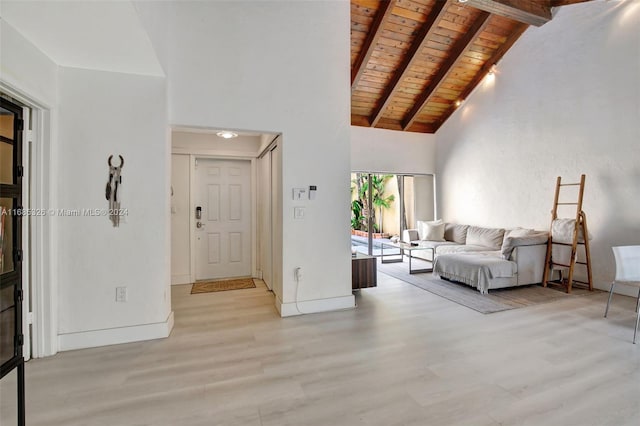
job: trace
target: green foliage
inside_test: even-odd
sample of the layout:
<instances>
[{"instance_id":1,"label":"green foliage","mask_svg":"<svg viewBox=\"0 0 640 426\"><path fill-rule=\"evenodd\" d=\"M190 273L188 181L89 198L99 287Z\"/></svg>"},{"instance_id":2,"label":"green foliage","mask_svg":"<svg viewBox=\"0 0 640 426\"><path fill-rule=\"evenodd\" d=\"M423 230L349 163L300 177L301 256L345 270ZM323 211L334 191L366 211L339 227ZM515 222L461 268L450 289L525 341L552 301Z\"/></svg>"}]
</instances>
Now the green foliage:
<instances>
[{"instance_id":1,"label":"green foliage","mask_svg":"<svg viewBox=\"0 0 640 426\"><path fill-rule=\"evenodd\" d=\"M367 215L370 210L372 217L373 231L378 232L383 230L382 217L383 209L389 209L395 200L394 195L385 196L385 186L388 180L395 176L390 174L384 175L371 175L370 181L367 177L367 174L361 173L356 173L356 178L352 180L351 193L357 192L357 197L352 203L351 209L352 209L351 227L355 230L368 230L368 219ZM369 208L368 198L369 186L371 184L372 194L372 206ZM376 220L376 213L378 213L379 223Z\"/></svg>"},{"instance_id":2,"label":"green foliage","mask_svg":"<svg viewBox=\"0 0 640 426\"><path fill-rule=\"evenodd\" d=\"M363 206L361 201L358 199L352 200L351 208L352 212L351 221L351 228L355 230L361 230L363 225L364 217L362 214L362 210Z\"/></svg>"}]
</instances>

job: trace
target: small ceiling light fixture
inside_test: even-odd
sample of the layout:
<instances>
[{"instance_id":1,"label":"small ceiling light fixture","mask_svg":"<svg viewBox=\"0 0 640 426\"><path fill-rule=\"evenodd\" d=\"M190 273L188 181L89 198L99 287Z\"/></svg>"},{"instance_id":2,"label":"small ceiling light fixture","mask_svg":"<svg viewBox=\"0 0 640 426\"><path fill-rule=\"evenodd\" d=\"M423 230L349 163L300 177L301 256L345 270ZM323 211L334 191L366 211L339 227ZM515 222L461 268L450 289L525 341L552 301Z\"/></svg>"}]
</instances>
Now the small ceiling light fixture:
<instances>
[{"instance_id":1,"label":"small ceiling light fixture","mask_svg":"<svg viewBox=\"0 0 640 426\"><path fill-rule=\"evenodd\" d=\"M237 137L238 135L237 133L230 131L220 131L216 133L217 136L225 139L229 139Z\"/></svg>"},{"instance_id":2,"label":"small ceiling light fixture","mask_svg":"<svg viewBox=\"0 0 640 426\"><path fill-rule=\"evenodd\" d=\"M488 73L490 75L494 75L496 73L497 69L497 67L495 63L490 69Z\"/></svg>"},{"instance_id":3,"label":"small ceiling light fixture","mask_svg":"<svg viewBox=\"0 0 640 426\"><path fill-rule=\"evenodd\" d=\"M468 2L468 0L458 0L458 3L464 3Z\"/></svg>"},{"instance_id":4,"label":"small ceiling light fixture","mask_svg":"<svg viewBox=\"0 0 640 426\"><path fill-rule=\"evenodd\" d=\"M462 103L464 101L459 99L455 101L455 106L456 108L460 106Z\"/></svg>"}]
</instances>

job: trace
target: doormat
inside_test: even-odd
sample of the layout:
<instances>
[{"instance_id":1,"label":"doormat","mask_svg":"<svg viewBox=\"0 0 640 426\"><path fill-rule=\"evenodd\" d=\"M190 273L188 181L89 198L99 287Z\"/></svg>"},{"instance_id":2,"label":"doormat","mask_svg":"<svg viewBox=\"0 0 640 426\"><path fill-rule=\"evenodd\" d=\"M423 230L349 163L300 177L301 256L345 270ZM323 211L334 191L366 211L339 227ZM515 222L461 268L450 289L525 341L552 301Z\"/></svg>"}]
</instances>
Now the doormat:
<instances>
[{"instance_id":1,"label":"doormat","mask_svg":"<svg viewBox=\"0 0 640 426\"><path fill-rule=\"evenodd\" d=\"M191 294L195 294L233 290L253 288L257 288L252 278L242 278L240 279L221 280L203 281L194 283L191 290Z\"/></svg>"}]
</instances>

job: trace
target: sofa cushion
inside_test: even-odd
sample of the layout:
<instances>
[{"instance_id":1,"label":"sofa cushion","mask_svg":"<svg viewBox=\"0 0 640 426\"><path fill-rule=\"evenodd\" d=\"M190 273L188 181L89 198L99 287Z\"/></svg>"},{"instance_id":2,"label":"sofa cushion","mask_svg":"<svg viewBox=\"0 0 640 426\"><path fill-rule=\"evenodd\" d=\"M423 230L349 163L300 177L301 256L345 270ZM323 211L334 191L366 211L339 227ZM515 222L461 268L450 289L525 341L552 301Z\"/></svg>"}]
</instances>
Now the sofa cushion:
<instances>
[{"instance_id":1,"label":"sofa cushion","mask_svg":"<svg viewBox=\"0 0 640 426\"><path fill-rule=\"evenodd\" d=\"M522 246L542 244L546 244L548 237L548 233L545 231L537 231L529 229L519 228L507 231L506 230L501 250L504 259L510 259L512 252L515 247Z\"/></svg>"},{"instance_id":2,"label":"sofa cushion","mask_svg":"<svg viewBox=\"0 0 640 426\"><path fill-rule=\"evenodd\" d=\"M444 239L447 241L452 241L461 244L466 244L467 231L470 225L463 225L451 223L446 223L444 231Z\"/></svg>"},{"instance_id":3,"label":"sofa cushion","mask_svg":"<svg viewBox=\"0 0 640 426\"><path fill-rule=\"evenodd\" d=\"M456 244L458 243L449 242L449 244L436 247L436 255L456 253L474 252L493 251L492 249L486 246L471 245L467 244L463 245Z\"/></svg>"},{"instance_id":4,"label":"sofa cushion","mask_svg":"<svg viewBox=\"0 0 640 426\"><path fill-rule=\"evenodd\" d=\"M436 221L417 221L418 228L418 232L421 240L434 241L445 241L444 236L444 232L445 224L441 219Z\"/></svg>"},{"instance_id":5,"label":"sofa cushion","mask_svg":"<svg viewBox=\"0 0 640 426\"><path fill-rule=\"evenodd\" d=\"M466 238L466 244L471 245L475 245L489 247L493 250L500 250L503 242L505 230L496 228L486 228L474 226L469 226Z\"/></svg>"}]
</instances>

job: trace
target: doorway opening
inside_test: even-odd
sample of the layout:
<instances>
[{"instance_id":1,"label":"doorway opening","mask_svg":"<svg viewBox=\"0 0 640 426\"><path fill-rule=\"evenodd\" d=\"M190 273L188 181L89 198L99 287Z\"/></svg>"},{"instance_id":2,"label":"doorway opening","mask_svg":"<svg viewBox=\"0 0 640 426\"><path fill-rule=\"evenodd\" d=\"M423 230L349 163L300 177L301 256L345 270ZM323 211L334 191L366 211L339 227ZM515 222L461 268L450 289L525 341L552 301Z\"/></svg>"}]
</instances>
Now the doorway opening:
<instances>
[{"instance_id":1,"label":"doorway opening","mask_svg":"<svg viewBox=\"0 0 640 426\"><path fill-rule=\"evenodd\" d=\"M236 137L224 138L220 129L174 127L172 134L172 151L171 206L172 285L189 284L199 281L250 277L263 280L268 290L281 287L281 198L281 165L279 161L282 137L275 133L233 131Z\"/></svg>"},{"instance_id":2,"label":"doorway opening","mask_svg":"<svg viewBox=\"0 0 640 426\"><path fill-rule=\"evenodd\" d=\"M24 214L23 201L24 194L23 137L25 126L25 117L28 113L22 105L1 97L0 102L0 380L14 370L17 374L16 386L17 398L17 418L20 425L25 424L25 361L24 352L25 342L30 347L28 324L24 323L24 302L25 296L23 266L24 253L23 246L24 221L22 216L30 216Z\"/></svg>"},{"instance_id":3,"label":"doorway opening","mask_svg":"<svg viewBox=\"0 0 640 426\"><path fill-rule=\"evenodd\" d=\"M21 272L22 288L21 319L23 339L23 356L25 360L54 355L57 351L57 282L52 271L53 266L50 249L52 238L52 220L48 212L50 204L51 189L48 184L51 180L51 135L52 119L50 110L43 104L31 97L0 81L0 96L4 110L12 110L7 105L12 104L14 112L22 114L21 149L17 150L12 141L4 139L1 156L3 181L1 185L10 185L9 176L21 172L21 198L19 205L26 214L19 216L22 228L13 235L21 238L22 259L19 264L14 264ZM14 161L13 154L21 154L21 165L12 169L7 168L6 161ZM12 192L8 186L4 186L2 198L14 200L15 188ZM3 137L12 139L8 134L12 129L3 122L2 128ZM10 119L11 113L3 112L3 120ZM9 249L5 246L2 251L7 257ZM6 149L14 150L10 155ZM5 216L5 225L9 223ZM1 282L5 282L4 275Z\"/></svg>"},{"instance_id":4,"label":"doorway opening","mask_svg":"<svg viewBox=\"0 0 640 426\"><path fill-rule=\"evenodd\" d=\"M382 245L389 242L396 237L401 239L404 230L416 228L417 221L431 221L436 217L435 176L430 174L422 174L366 172L351 172L351 239L352 245L357 252L373 256L380 256L382 252ZM386 247L385 254L393 253Z\"/></svg>"}]
</instances>

